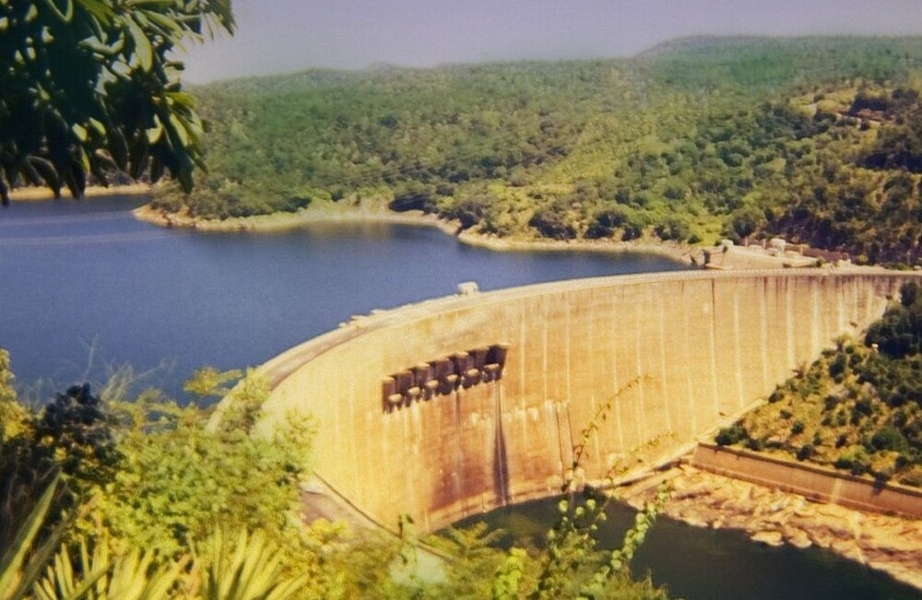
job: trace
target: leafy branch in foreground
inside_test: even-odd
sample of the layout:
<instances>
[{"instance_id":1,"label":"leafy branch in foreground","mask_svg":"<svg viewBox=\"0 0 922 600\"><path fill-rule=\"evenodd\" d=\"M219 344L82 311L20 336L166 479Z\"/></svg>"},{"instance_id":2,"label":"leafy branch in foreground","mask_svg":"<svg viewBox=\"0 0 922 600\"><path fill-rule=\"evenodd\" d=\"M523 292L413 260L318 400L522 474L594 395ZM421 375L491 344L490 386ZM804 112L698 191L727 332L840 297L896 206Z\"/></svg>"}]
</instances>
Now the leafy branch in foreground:
<instances>
[{"instance_id":1,"label":"leafy branch in foreground","mask_svg":"<svg viewBox=\"0 0 922 600\"><path fill-rule=\"evenodd\" d=\"M212 541L212 547L205 571L201 576L201 599L206 600L247 600L257 598L264 600L279 600L302 597L309 586L305 575L286 575L283 562L278 553L278 549L259 531L251 535L244 532L234 537L229 537L219 529Z\"/></svg>"},{"instance_id":2,"label":"leafy branch in foreground","mask_svg":"<svg viewBox=\"0 0 922 600\"><path fill-rule=\"evenodd\" d=\"M601 597L610 591L609 587L617 576L629 581L628 564L669 495L667 488L661 488L655 501L637 514L634 526L626 532L622 545L611 552L602 565L592 568L598 556L595 551L596 537L600 523L606 520L606 510L615 495L600 488L584 488L581 501L577 501L576 478L581 472L581 464L590 438L598 429L614 406L618 398L641 382L642 378L638 376L621 388L606 402L599 406L593 417L581 433L579 442L574 446L572 466L561 489L570 496L558 502L558 520L548 534L540 572L535 587L527 597L535 600L573 595L589 598ZM497 589L504 592L514 591L516 555L512 554L501 572L503 582ZM612 465L603 480L610 485L622 469L621 465ZM665 597L665 592L649 589L645 597ZM593 568L586 584L579 584L585 577L585 570Z\"/></svg>"},{"instance_id":3,"label":"leafy branch in foreground","mask_svg":"<svg viewBox=\"0 0 922 600\"><path fill-rule=\"evenodd\" d=\"M56 477L47 487L27 517L17 530L11 544L6 548L0 561L0 596L5 600L18 600L24 597L33 583L39 577L41 568L51 556L63 532L58 528L43 541L36 545L40 532L58 489L58 478Z\"/></svg>"},{"instance_id":4,"label":"leafy branch in foreground","mask_svg":"<svg viewBox=\"0 0 922 600\"><path fill-rule=\"evenodd\" d=\"M300 484L308 468L312 429L310 419L293 416L271 436L257 435L251 430L268 392L267 384L252 370L235 387L218 430L212 431L205 427L213 411L192 405L181 406L152 397L114 405L120 425L119 448L127 457L90 518L81 523L86 530L96 527L94 519L102 519L116 538L129 547L156 547L168 555L176 555L212 536L216 520L235 530L264 530L276 542L281 543L302 526L297 517L300 499Z\"/></svg>"},{"instance_id":5,"label":"leafy branch in foreground","mask_svg":"<svg viewBox=\"0 0 922 600\"><path fill-rule=\"evenodd\" d=\"M592 518L603 519L602 508L610 497L596 492L557 525L557 541L549 541L547 552L573 561L557 561L563 568L544 569L545 563L517 547L505 552L495 547L502 533L482 527L447 532L437 548L448 560L433 574L407 519L402 540L369 532L350 532L342 525L323 522L306 525L298 518L300 478L306 466L311 431L297 424L273 438L254 431L268 387L252 371L237 383L214 428L204 426L214 409L177 405L149 392L130 402L110 397L96 406L111 429L102 442L114 441L121 459L113 463L114 476L104 482L87 482L72 511L56 512L56 492L47 489L22 533L12 544L16 551L0 553L0 597L14 599L101 598L169 598L202 599L260 597L268 599L381 597L394 598L492 597L497 598L547 597L587 593L628 598L661 598L665 596L648 581L634 582L625 566L656 513L648 510L635 524L618 550L605 556L594 551ZM210 371L201 373L195 386L201 391L227 387L239 374ZM16 412L6 411L14 416L0 422L6 432L20 426ZM603 410L589 423L582 439L587 440L605 414ZM585 453L585 442L570 473L577 473ZM553 586L537 587L542 577L552 581Z\"/></svg>"},{"instance_id":6,"label":"leafy branch in foreground","mask_svg":"<svg viewBox=\"0 0 922 600\"><path fill-rule=\"evenodd\" d=\"M188 0L117 2L109 0L0 1L0 130L0 202L9 203L9 188L22 183L48 186L57 197L65 185L74 197L83 195L89 173L104 183L115 169L136 178L146 171L154 182L167 170L189 192L194 168L203 166L202 136L205 129L189 94L182 91L179 74L183 67L174 52L185 43L198 41L221 30L232 34L235 26L230 0Z\"/></svg>"}]
</instances>

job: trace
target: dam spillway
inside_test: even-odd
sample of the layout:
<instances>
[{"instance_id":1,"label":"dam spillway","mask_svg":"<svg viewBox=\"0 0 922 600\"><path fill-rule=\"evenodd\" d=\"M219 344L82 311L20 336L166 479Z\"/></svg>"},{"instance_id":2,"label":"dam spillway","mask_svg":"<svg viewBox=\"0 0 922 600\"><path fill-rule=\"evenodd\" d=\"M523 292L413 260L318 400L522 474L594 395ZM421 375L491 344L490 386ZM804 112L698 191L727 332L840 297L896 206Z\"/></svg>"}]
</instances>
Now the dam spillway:
<instances>
[{"instance_id":1,"label":"dam spillway","mask_svg":"<svg viewBox=\"0 0 922 600\"><path fill-rule=\"evenodd\" d=\"M858 333L880 316L903 282L920 274L879 270L810 269L755 272L693 272L609 277L566 281L428 301L360 318L281 354L261 367L272 387L261 426L270 428L292 411L311 413L318 424L313 453L317 476L353 507L385 528L396 529L400 514L410 515L421 530L432 531L464 517L514 503L557 494L572 464L574 446L602 404L613 402L609 414L589 438L581 464L588 480L600 478L613 467L626 468L675 451L767 394L798 367L813 360L840 335Z\"/></svg>"}]
</instances>

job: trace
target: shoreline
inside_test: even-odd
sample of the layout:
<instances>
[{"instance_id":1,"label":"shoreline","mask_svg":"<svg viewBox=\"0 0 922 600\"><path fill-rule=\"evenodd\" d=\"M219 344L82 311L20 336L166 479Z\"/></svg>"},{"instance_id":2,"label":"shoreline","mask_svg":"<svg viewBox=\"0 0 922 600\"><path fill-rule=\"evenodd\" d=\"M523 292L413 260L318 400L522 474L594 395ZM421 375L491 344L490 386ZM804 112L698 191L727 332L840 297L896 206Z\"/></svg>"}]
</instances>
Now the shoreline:
<instances>
[{"instance_id":1,"label":"shoreline","mask_svg":"<svg viewBox=\"0 0 922 600\"><path fill-rule=\"evenodd\" d=\"M269 234L288 231L312 224L335 223L389 223L433 227L467 245L484 248L499 252L596 252L610 254L637 253L658 255L691 266L723 270L781 268L812 266L815 261L793 263L792 258L755 252L752 248L735 247L723 254L705 267L706 247L653 239L625 241L580 239L568 240L505 238L462 230L458 221L446 221L433 214L427 214L420 211L393 212L377 202L371 201L352 206L333 202L319 202L297 212L214 219L201 219L182 214L156 210L145 204L131 211L136 219L166 228L177 227L212 233L248 232ZM122 186L88 186L82 200L120 196L138 196L151 195L152 185L139 183ZM34 202L73 199L64 194L57 200L48 188L30 187L13 190L10 197L13 202Z\"/></svg>"},{"instance_id":2,"label":"shoreline","mask_svg":"<svg viewBox=\"0 0 922 600\"><path fill-rule=\"evenodd\" d=\"M30 202L86 200L118 196L139 196L150 195L153 189L149 184L135 183L136 184L103 186L97 185L86 186L83 198L74 199L66 188L62 189L61 198L55 198L52 191L45 187L38 187L16 188L10 191L10 202Z\"/></svg>"},{"instance_id":3,"label":"shoreline","mask_svg":"<svg viewBox=\"0 0 922 600\"><path fill-rule=\"evenodd\" d=\"M645 240L626 242L595 240L553 240L502 238L459 230L460 224L418 211L394 212L381 207L349 206L328 203L320 206L313 206L295 213L279 213L249 217L234 217L223 220L203 220L183 215L170 214L155 210L146 205L132 211L137 219L161 226L190 228L204 232L240 232L271 233L282 232L312 224L335 223L391 223L418 226L434 227L465 244L502 252L557 251L595 252L612 254L627 253L657 254L690 265L700 264L703 256L703 248L676 243Z\"/></svg>"},{"instance_id":4,"label":"shoreline","mask_svg":"<svg viewBox=\"0 0 922 600\"><path fill-rule=\"evenodd\" d=\"M742 532L754 542L772 546L790 545L802 549L816 547L885 574L902 583L922 591L922 521L866 511L855 510L833 504L812 501L802 496L711 473L683 463L658 473L626 489L615 497L637 509L655 496L656 488L661 481L669 481L674 491L661 514L695 527L718 529L724 528Z\"/></svg>"},{"instance_id":5,"label":"shoreline","mask_svg":"<svg viewBox=\"0 0 922 600\"><path fill-rule=\"evenodd\" d=\"M793 252L773 253L763 248L735 246L720 246L708 247L648 238L628 241L575 239L565 240L519 237L502 238L492 234L487 235L460 229L460 222L444 220L435 215L416 211L392 212L379 202L371 201L349 205L327 201L314 203L309 207L294 213L277 213L247 217L232 217L224 220L195 218L187 215L155 210L146 204L134 210L134 216L140 220L161 226L188 228L204 232L239 232L272 233L288 231L311 224L334 223L392 223L416 226L434 227L464 244L500 252L594 252L610 254L637 253L658 255L693 267L726 270L812 268L817 266L817 260ZM847 262L833 265L838 268L861 268Z\"/></svg>"}]
</instances>

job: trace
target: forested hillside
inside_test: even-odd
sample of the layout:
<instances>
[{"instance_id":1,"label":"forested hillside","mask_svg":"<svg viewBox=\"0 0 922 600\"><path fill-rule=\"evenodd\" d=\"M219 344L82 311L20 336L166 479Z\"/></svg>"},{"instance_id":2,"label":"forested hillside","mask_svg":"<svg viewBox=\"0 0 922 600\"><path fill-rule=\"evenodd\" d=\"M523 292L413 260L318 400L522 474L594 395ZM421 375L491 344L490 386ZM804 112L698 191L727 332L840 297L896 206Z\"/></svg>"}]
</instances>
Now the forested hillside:
<instances>
[{"instance_id":1,"label":"forested hillside","mask_svg":"<svg viewBox=\"0 0 922 600\"><path fill-rule=\"evenodd\" d=\"M628 240L645 236L693 243L776 235L826 249L848 251L860 262L915 262L920 259L922 174L922 40L915 38L811 38L807 39L697 38L669 43L630 59L448 66L423 70L383 67L359 72L312 71L293 75L236 80L198 88L202 113L212 122L208 142L210 172L190 197L169 189L160 192L154 206L169 212L186 212L203 219L297 210L320 198L349 203L361 200L387 203L395 210L419 209L459 221L461 227L486 234L531 238Z\"/></svg>"},{"instance_id":2,"label":"forested hillside","mask_svg":"<svg viewBox=\"0 0 922 600\"><path fill-rule=\"evenodd\" d=\"M721 430L717 438L719 445L738 444L749 449L794 457L860 475L872 476L879 482L890 480L916 487L922 487L922 314L922 294L916 282L902 286L899 302L890 307L882 318L870 327L863 343L844 338L837 341L836 349L827 349L820 358L780 386L767 399L767 403L746 415L731 427Z\"/></svg>"}]
</instances>

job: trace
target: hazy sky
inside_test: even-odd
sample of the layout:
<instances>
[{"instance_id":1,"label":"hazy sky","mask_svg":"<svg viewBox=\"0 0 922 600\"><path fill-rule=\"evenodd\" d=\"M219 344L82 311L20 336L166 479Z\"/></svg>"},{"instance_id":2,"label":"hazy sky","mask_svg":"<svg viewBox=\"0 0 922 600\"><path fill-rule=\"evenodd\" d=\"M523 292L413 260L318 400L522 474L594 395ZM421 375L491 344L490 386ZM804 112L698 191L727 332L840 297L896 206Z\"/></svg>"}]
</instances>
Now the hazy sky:
<instances>
[{"instance_id":1,"label":"hazy sky","mask_svg":"<svg viewBox=\"0 0 922 600\"><path fill-rule=\"evenodd\" d=\"M723 35L738 34L791 35L824 34L922 34L922 0L325 0L233 0L239 28L235 37L192 47L186 58L186 81L202 83L216 79L300 70L312 67L361 68L377 63L416 66L529 58L543 59L606 57L632 55L665 40L688 35L709 34Z\"/></svg>"}]
</instances>

